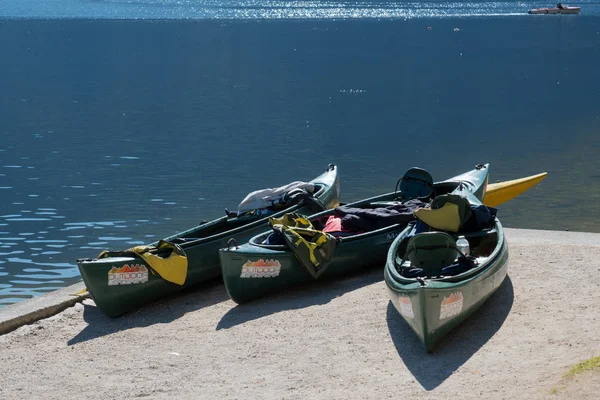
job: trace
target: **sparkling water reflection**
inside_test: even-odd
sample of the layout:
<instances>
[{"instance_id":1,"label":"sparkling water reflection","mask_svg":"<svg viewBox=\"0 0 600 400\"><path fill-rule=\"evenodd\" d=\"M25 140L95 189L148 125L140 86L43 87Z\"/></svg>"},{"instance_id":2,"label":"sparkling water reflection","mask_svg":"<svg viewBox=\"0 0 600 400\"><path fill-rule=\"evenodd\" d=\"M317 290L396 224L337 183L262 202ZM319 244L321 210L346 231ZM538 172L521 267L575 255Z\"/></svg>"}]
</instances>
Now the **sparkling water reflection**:
<instances>
[{"instance_id":1,"label":"sparkling water reflection","mask_svg":"<svg viewBox=\"0 0 600 400\"><path fill-rule=\"evenodd\" d=\"M78 18L101 19L284 19L387 19L440 18L484 16L506 16L526 14L529 9L554 5L537 1L495 1L483 2L474 0L457 2L451 1L318 1L220 0L213 1L187 0L141 0L113 1L109 0L74 3L70 0L59 0L48 2L37 0L4 0L0 7L0 17L15 18ZM584 15L600 15L600 4L593 0L578 0L576 5L582 7ZM23 98L24 103L30 99Z\"/></svg>"}]
</instances>

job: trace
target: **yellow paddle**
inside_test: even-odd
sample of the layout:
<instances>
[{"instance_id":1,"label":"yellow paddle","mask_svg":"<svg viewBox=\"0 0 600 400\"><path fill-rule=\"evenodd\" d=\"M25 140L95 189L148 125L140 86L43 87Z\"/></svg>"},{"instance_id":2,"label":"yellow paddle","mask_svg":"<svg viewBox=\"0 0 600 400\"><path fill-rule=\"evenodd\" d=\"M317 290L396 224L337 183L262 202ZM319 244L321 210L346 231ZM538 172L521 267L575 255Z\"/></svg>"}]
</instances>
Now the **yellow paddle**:
<instances>
[{"instance_id":1,"label":"yellow paddle","mask_svg":"<svg viewBox=\"0 0 600 400\"><path fill-rule=\"evenodd\" d=\"M543 180L547 176L546 172L535 175L513 180L495 183L487 185L486 193L483 202L486 206L495 207L508 201L518 196L531 188Z\"/></svg>"}]
</instances>

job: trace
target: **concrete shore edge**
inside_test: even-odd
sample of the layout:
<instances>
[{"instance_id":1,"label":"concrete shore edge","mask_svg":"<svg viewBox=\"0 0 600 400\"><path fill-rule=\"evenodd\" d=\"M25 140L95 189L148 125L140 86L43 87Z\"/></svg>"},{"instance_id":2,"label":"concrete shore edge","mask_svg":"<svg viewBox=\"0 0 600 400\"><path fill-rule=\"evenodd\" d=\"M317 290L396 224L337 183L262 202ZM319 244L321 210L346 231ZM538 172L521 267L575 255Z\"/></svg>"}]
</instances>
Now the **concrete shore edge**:
<instances>
[{"instance_id":1,"label":"concrete shore edge","mask_svg":"<svg viewBox=\"0 0 600 400\"><path fill-rule=\"evenodd\" d=\"M10 332L24 325L30 324L42 319L47 318L59 313L69 307L89 297L88 293L78 294L86 288L82 281L73 285L36 297L16 303L0 309L0 335Z\"/></svg>"},{"instance_id":2,"label":"concrete shore edge","mask_svg":"<svg viewBox=\"0 0 600 400\"><path fill-rule=\"evenodd\" d=\"M69 307L90 297L88 293L81 293L85 288L84 282L80 282L53 292L16 303L0 309L0 336L20 327L57 314ZM528 245L549 244L589 247L600 247L600 233L595 233L560 231L551 231L509 228L505 228L505 233L510 247L510 242L517 242Z\"/></svg>"}]
</instances>

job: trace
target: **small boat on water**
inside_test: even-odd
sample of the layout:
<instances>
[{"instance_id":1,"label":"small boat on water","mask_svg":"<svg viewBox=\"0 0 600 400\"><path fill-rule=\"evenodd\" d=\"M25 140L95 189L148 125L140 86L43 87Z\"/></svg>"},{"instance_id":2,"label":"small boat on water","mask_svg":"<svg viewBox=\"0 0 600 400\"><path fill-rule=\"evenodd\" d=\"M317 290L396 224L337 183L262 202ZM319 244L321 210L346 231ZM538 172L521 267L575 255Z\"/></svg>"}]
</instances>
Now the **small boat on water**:
<instances>
[{"instance_id":1,"label":"small boat on water","mask_svg":"<svg viewBox=\"0 0 600 400\"><path fill-rule=\"evenodd\" d=\"M394 192L362 200L316 214L303 221L311 234L319 235L317 240L304 245L301 235L277 244L271 244L271 239L275 234L275 230L281 222L273 221L273 229L252 237L248 243L229 246L219 251L223 278L227 292L232 300L239 304L249 302L260 297L277 292L294 285L341 276L372 267L384 265L389 246L414 218L412 211L408 210L407 215L411 219L402 219L398 214L402 208L418 204L419 199L424 206L433 197L444 194L467 195L482 201L488 180L489 164L475 166L471 171L434 184L430 174L420 168L410 168L398 183ZM344 219L350 216L347 221L357 225L359 220L383 216L375 225L365 224L355 231L345 231ZM341 224L335 227L338 215L343 215ZM385 221L386 216L394 217ZM330 243L331 235L335 244Z\"/></svg>"},{"instance_id":2,"label":"small boat on water","mask_svg":"<svg viewBox=\"0 0 600 400\"><path fill-rule=\"evenodd\" d=\"M225 216L199 225L146 246L141 246L122 251L104 251L95 259L77 259L78 268L89 293L102 312L111 318L133 310L146 303L220 276L221 272L219 261L218 249L226 245L227 241L233 238L239 242L245 242L268 227L269 217L277 218L291 212L300 213L309 215L339 205L339 185L338 168L331 163L324 173L308 182L294 182L281 188L296 187L283 192L276 203L268 198L271 206L242 212L226 212ZM277 189L266 189L251 193L240 204L246 209L250 206L259 206L265 198L265 192L278 193Z\"/></svg>"},{"instance_id":3,"label":"small boat on water","mask_svg":"<svg viewBox=\"0 0 600 400\"><path fill-rule=\"evenodd\" d=\"M501 285L507 274L508 249L501 223L490 209L481 203L481 199L467 193L466 197L446 199L442 207L436 207L437 198L432 201L430 212L438 216L438 220L430 216L424 224L422 219L406 229L394 240L388 252L384 276L391 301L400 315L415 333L429 353L433 350L450 331L478 309ZM459 209L471 209L470 215L455 213L441 215L449 203ZM450 225L448 219L455 221Z\"/></svg>"},{"instance_id":4,"label":"small boat on water","mask_svg":"<svg viewBox=\"0 0 600 400\"><path fill-rule=\"evenodd\" d=\"M533 9L528 10L528 14L580 14L580 7L576 7L562 6L562 7L541 8Z\"/></svg>"}]
</instances>

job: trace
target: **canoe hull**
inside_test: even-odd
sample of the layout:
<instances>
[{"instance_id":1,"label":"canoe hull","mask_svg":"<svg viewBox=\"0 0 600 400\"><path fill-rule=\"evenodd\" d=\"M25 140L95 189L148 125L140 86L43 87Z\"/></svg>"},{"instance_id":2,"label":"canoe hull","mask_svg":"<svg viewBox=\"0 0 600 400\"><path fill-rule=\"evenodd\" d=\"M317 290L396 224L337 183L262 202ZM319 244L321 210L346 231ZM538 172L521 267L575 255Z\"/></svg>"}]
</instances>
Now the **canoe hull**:
<instances>
[{"instance_id":1,"label":"canoe hull","mask_svg":"<svg viewBox=\"0 0 600 400\"><path fill-rule=\"evenodd\" d=\"M522 194L543 180L547 176L546 172L523 178L498 183L488 184L483 203L490 207L496 207Z\"/></svg>"},{"instance_id":2,"label":"canoe hull","mask_svg":"<svg viewBox=\"0 0 600 400\"><path fill-rule=\"evenodd\" d=\"M434 280L425 280L425 286L418 282L398 279L397 275L392 270L392 259L393 255L389 254L384 276L388 293L391 301L398 312L415 333L428 352L432 352L448 333L482 306L485 302L500 286L506 277L508 266L508 250L500 222L496 219L496 229L498 233L498 244L494 252L478 272L471 275L466 279L447 282ZM395 250L396 241L390 249L390 254ZM403 239L401 234L397 240Z\"/></svg>"},{"instance_id":3,"label":"canoe hull","mask_svg":"<svg viewBox=\"0 0 600 400\"><path fill-rule=\"evenodd\" d=\"M154 274L148 264L138 257L113 257L98 259L82 259L77 261L79 271L92 298L103 313L110 317L115 317L138 308L147 303L221 276L218 251L232 238L239 243L245 242L268 227L268 218L280 216L287 212L311 214L317 211L311 204L299 204L269 216L235 222L230 230L225 217L206 223L164 239L181 245L186 254L188 261L188 269L185 284L180 286L169 282ZM339 205L339 180L337 167L333 167L310 182L320 185L321 189L315 196L328 208ZM143 271L135 271L136 276L131 277L132 266ZM115 280L115 270L120 272Z\"/></svg>"},{"instance_id":4,"label":"canoe hull","mask_svg":"<svg viewBox=\"0 0 600 400\"><path fill-rule=\"evenodd\" d=\"M296 258L292 251L283 246L261 246L253 243L261 243L260 237L266 237L270 231L266 231L238 247L224 248L219 251L223 278L227 292L232 300L240 304L245 303L266 295L275 293L289 286L315 281L312 277ZM334 252L319 280L341 276L372 267L382 267L385 263L386 256L391 243L407 226L397 224L378 230L344 238L337 244ZM488 178L489 165L480 165L474 170L435 184L438 190L460 194L470 197L473 202L479 202L484 196ZM359 207L364 204L391 201L399 195L393 192L348 204L351 207ZM252 277L245 273L244 266L257 264L264 265L265 272ZM334 213L332 209L312 216L311 220L322 220Z\"/></svg>"},{"instance_id":5,"label":"canoe hull","mask_svg":"<svg viewBox=\"0 0 600 400\"><path fill-rule=\"evenodd\" d=\"M315 280L293 253L284 246L278 246L277 250L253 245L246 243L236 249L220 249L220 256L223 278L227 292L232 300L239 304L243 304L264 296L278 292L285 288L310 282ZM390 245L398 234L403 230L405 226L395 225L364 235L356 235L363 237L338 243L329 263L324 271L320 276L318 280L327 280L376 266L382 266ZM246 266L250 264L264 264L265 273L247 273Z\"/></svg>"},{"instance_id":6,"label":"canoe hull","mask_svg":"<svg viewBox=\"0 0 600 400\"><path fill-rule=\"evenodd\" d=\"M79 270L88 291L98 307L104 314L110 317L115 317L135 309L151 301L180 291L182 287L176 284L168 282L151 272L144 261L136 257L117 257L98 260L78 262ZM110 271L114 268L127 268L134 266L144 267L145 271L135 274L140 276L132 276L134 273L124 273L117 278L112 278Z\"/></svg>"}]
</instances>

